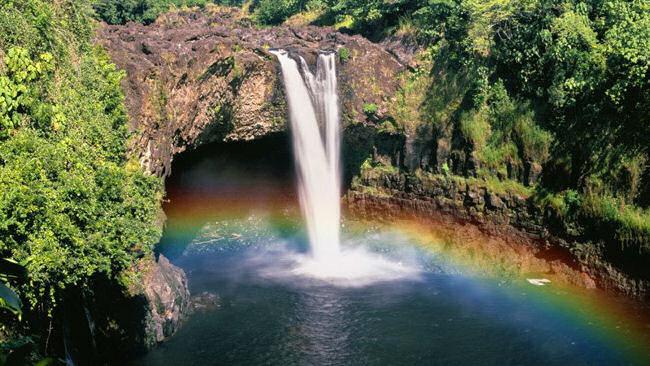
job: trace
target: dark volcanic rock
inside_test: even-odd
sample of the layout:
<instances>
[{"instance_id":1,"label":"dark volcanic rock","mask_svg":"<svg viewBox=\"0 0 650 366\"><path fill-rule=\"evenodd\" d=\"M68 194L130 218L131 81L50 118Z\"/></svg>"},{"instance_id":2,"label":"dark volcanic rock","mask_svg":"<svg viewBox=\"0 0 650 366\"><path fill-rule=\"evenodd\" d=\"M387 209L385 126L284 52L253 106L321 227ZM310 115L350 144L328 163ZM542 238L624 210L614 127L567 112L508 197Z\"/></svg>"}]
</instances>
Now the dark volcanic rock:
<instances>
[{"instance_id":1,"label":"dark volcanic rock","mask_svg":"<svg viewBox=\"0 0 650 366\"><path fill-rule=\"evenodd\" d=\"M137 280L129 282L125 291L124 285L104 277L94 278L90 291L84 294L79 293L76 298L68 296L65 307L66 319L78 320L71 327L77 336L68 340L70 347L74 351L78 365L89 364L109 364L114 365L123 364L124 360L146 351L175 332L190 309L190 299L187 278L183 270L171 264L161 254L156 262L153 257L143 259L133 273L137 273Z\"/></svg>"},{"instance_id":2,"label":"dark volcanic rock","mask_svg":"<svg viewBox=\"0 0 650 366\"><path fill-rule=\"evenodd\" d=\"M359 185L347 192L345 199L349 212L361 217L392 221L403 219L440 222L450 230L458 226L467 231L470 226L487 237L501 239L514 243L515 252L519 246L535 253L535 257L546 260L555 271L561 268L568 282L588 288L596 287L649 301L650 295L650 281L646 267L635 272L632 259L642 262L647 258L636 252L625 258L618 253L619 258L607 253L602 244L588 239L573 236L562 226L556 227L547 221L543 210L534 203L533 197L526 198L515 192L494 192L480 183L461 183L453 178L440 175L425 175L421 176L400 172L383 172L376 169L364 173Z\"/></svg>"},{"instance_id":3,"label":"dark volcanic rock","mask_svg":"<svg viewBox=\"0 0 650 366\"><path fill-rule=\"evenodd\" d=\"M351 56L338 64L341 103L346 121L364 121L366 117L362 110L363 103L380 103L389 99L399 86L395 76L404 68L394 55L400 44L391 44L392 53L362 37L342 34L328 28L310 26L296 27L285 26L256 29L238 8L208 7L205 11L178 11L161 16L155 23L147 26L132 23L122 26L103 25L99 30L97 39L107 50L118 67L126 71L126 77L123 82L132 129L137 135L130 152L147 171L163 176L169 174L173 155L211 141L249 140L286 129L286 107L279 66L274 55L270 53L270 48L285 48L293 54L302 56L313 65L320 50L337 50L345 46ZM410 52L400 53L399 60L408 60Z\"/></svg>"},{"instance_id":4,"label":"dark volcanic rock","mask_svg":"<svg viewBox=\"0 0 650 366\"><path fill-rule=\"evenodd\" d=\"M144 293L149 305L149 312L146 331L148 335L146 347L151 346L157 342L161 342L167 337L171 336L179 327L184 316L189 309L190 303L190 296L187 278L183 270L171 264L163 255L159 255L159 258L155 265L150 268L145 275L144 280Z\"/></svg>"},{"instance_id":5,"label":"dark volcanic rock","mask_svg":"<svg viewBox=\"0 0 650 366\"><path fill-rule=\"evenodd\" d=\"M528 162L528 161L524 164L525 166L526 177L525 181L526 185L531 186L532 186L536 183L542 172L542 166L539 164L535 162Z\"/></svg>"},{"instance_id":6,"label":"dark volcanic rock","mask_svg":"<svg viewBox=\"0 0 650 366\"><path fill-rule=\"evenodd\" d=\"M488 207L492 208L493 209L500 209L504 207L504 203L503 202L496 194L490 192L488 193L487 194L487 199Z\"/></svg>"}]
</instances>

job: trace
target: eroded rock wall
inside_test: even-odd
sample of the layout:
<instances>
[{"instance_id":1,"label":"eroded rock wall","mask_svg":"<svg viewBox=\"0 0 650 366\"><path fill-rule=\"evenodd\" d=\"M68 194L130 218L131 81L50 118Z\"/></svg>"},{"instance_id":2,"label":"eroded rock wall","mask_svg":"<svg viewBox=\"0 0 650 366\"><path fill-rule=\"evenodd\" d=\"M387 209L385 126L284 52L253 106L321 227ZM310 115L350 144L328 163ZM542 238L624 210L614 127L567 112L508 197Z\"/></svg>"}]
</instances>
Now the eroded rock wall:
<instances>
[{"instance_id":1,"label":"eroded rock wall","mask_svg":"<svg viewBox=\"0 0 650 366\"><path fill-rule=\"evenodd\" d=\"M295 28L287 26L259 29L237 8L211 7L204 11L178 11L161 16L155 23L147 26L131 23L124 26L103 25L99 30L97 39L108 51L115 64L127 74L123 82L132 130L137 135L131 147L131 153L147 171L162 176L169 175L173 156L185 150L214 141L249 140L287 129L286 105L279 66L270 48L283 48L303 57L313 66L319 50L335 50L346 48L347 57L339 58L338 68L344 119L347 123L364 121L363 105L389 99L399 87L396 76L403 68L403 64L383 47L358 36L345 35L328 28L308 26Z\"/></svg>"},{"instance_id":2,"label":"eroded rock wall","mask_svg":"<svg viewBox=\"0 0 650 366\"><path fill-rule=\"evenodd\" d=\"M470 232L474 234L457 237L461 241L469 241L471 236L482 237L487 243L495 238L509 243L508 250L519 247L524 248L536 258L544 261L543 265L536 263L536 270L553 274L560 274L564 282L587 288L597 288L646 301L650 300L650 281L646 270L635 268L647 264L647 258L632 250L614 257L608 254L602 243L591 241L582 237L571 236L564 228L554 227L551 218L524 193L506 190L498 190L488 184L469 179L438 175L415 175L394 170L390 171L374 170L362 172L344 198L348 212L361 217L392 221L403 219L419 220L426 225L437 223L452 230L460 230L450 236ZM525 273L528 266L524 265L519 269ZM518 258L514 257L510 259L516 262Z\"/></svg>"},{"instance_id":3,"label":"eroded rock wall","mask_svg":"<svg viewBox=\"0 0 650 366\"><path fill-rule=\"evenodd\" d=\"M144 294L149 304L146 327L145 347L150 347L170 336L179 328L183 319L190 310L190 295L187 277L183 270L171 264L168 259L161 254L155 264L147 272L144 276Z\"/></svg>"}]
</instances>

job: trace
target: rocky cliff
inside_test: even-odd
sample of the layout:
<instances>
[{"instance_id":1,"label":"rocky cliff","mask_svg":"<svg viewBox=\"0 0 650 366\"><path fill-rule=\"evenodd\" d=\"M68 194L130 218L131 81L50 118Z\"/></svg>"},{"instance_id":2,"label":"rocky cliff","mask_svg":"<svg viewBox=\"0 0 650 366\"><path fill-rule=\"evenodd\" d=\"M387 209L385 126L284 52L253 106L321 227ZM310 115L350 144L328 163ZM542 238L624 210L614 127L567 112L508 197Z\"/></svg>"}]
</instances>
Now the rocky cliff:
<instances>
[{"instance_id":1,"label":"rocky cliff","mask_svg":"<svg viewBox=\"0 0 650 366\"><path fill-rule=\"evenodd\" d=\"M203 11L180 11L166 14L149 26L132 23L125 26L102 26L98 34L98 41L107 49L116 65L127 72L123 83L132 129L137 135L130 152L150 172L163 176L169 175L173 155L212 141L252 140L277 131L285 131L287 127L285 102L279 65L269 50L273 48L284 48L314 64L317 53L321 50L345 50L339 58L339 77L344 115L347 122L364 120L363 105L391 98L398 87L396 76L408 59L408 52L393 47L376 45L361 37L342 34L331 29L311 26L297 27L285 26L259 29L237 8L209 7Z\"/></svg>"},{"instance_id":2,"label":"rocky cliff","mask_svg":"<svg viewBox=\"0 0 650 366\"><path fill-rule=\"evenodd\" d=\"M144 347L150 347L170 336L178 329L183 318L190 309L190 296L187 278L183 270L171 264L168 259L161 254L156 263L145 273L143 291L149 305L148 310L144 343Z\"/></svg>"},{"instance_id":3,"label":"rocky cliff","mask_svg":"<svg viewBox=\"0 0 650 366\"><path fill-rule=\"evenodd\" d=\"M144 352L173 334L180 326L184 317L191 309L190 299L186 275L181 269L171 264L164 256L160 255L157 261L152 257L142 258L138 266L129 272L130 276L119 283L102 276L94 278L92 290L83 293L73 288L67 293L63 310L64 323L62 336L65 340L66 352L75 365L121 364L126 359Z\"/></svg>"},{"instance_id":4,"label":"rocky cliff","mask_svg":"<svg viewBox=\"0 0 650 366\"><path fill-rule=\"evenodd\" d=\"M456 176L421 173L409 173L381 164L382 157L375 157L376 166L362 167L359 175L353 182L345 197L346 206L350 214L362 217L393 221L401 219L413 219L430 226L442 226L439 231L446 232L446 236L458 242L477 240L492 241L496 239L508 243L505 247L500 245L492 255L496 258L505 256L504 260L514 263L519 273L540 272L550 275L557 275L562 282L586 288L597 288L647 301L650 295L650 280L646 266L648 258L635 250L622 250L612 253L600 240L573 233L555 222L555 218L536 203L531 195L531 191L520 186L488 182ZM521 252L515 248L520 246L536 263L530 267L530 258L521 261Z\"/></svg>"}]
</instances>

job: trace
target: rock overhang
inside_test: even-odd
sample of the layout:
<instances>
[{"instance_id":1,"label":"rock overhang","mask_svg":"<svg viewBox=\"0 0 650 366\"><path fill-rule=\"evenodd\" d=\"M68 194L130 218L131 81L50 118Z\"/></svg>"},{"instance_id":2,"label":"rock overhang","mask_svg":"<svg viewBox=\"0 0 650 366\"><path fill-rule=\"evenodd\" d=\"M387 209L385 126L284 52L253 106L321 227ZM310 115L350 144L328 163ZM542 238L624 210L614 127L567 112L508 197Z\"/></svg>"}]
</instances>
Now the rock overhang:
<instances>
[{"instance_id":1,"label":"rock overhang","mask_svg":"<svg viewBox=\"0 0 650 366\"><path fill-rule=\"evenodd\" d=\"M315 64L319 52L330 52L346 48L350 55L349 59L338 58L339 89L344 123L366 122L362 105L391 98L399 87L397 76L405 67L384 45L373 43L361 36L342 34L329 27L306 26L302 27L279 26L259 29L236 8L211 7L206 10L177 11L163 15L154 24L101 25L96 40L107 49L114 63L127 74L123 82L130 121L130 128L134 135L129 152L148 172L162 176L169 175L173 156L181 152L214 141L250 140L287 130L287 112L279 64L271 52L272 48L284 48L292 54L302 56L310 65Z\"/></svg>"}]
</instances>

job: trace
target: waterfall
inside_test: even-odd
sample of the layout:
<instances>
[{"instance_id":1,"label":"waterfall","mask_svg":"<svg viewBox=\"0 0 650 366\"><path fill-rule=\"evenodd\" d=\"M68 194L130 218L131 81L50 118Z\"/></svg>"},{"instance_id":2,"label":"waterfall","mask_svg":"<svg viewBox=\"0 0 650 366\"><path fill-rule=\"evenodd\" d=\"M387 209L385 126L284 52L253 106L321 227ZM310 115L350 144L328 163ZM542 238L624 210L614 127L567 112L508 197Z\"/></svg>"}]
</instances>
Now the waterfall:
<instances>
[{"instance_id":1,"label":"waterfall","mask_svg":"<svg viewBox=\"0 0 650 366\"><path fill-rule=\"evenodd\" d=\"M340 128L335 61L335 53L322 53L318 56L315 76L311 71L304 59L300 58L302 74L296 61L288 56L287 52L283 50L272 51L277 57L281 65L289 108L292 137L298 177L298 192L301 209L306 221L311 249L315 260L325 262L340 255L340 186L341 182L340 165Z\"/></svg>"},{"instance_id":2,"label":"waterfall","mask_svg":"<svg viewBox=\"0 0 650 366\"><path fill-rule=\"evenodd\" d=\"M340 247L340 240L341 142L340 115L339 111L335 62L336 53L320 53L317 60L316 72L312 73L305 60L300 57L298 62L292 58L283 50L273 50L281 65L287 99L298 181L298 192L301 209L306 221L312 255L309 259L299 255L294 257L297 266L291 269L291 274L321 279L340 286L362 286L379 281L387 281L407 277L412 277L418 273L418 269L402 263L388 260L377 254L368 251L363 246L347 247L344 251Z\"/></svg>"}]
</instances>

